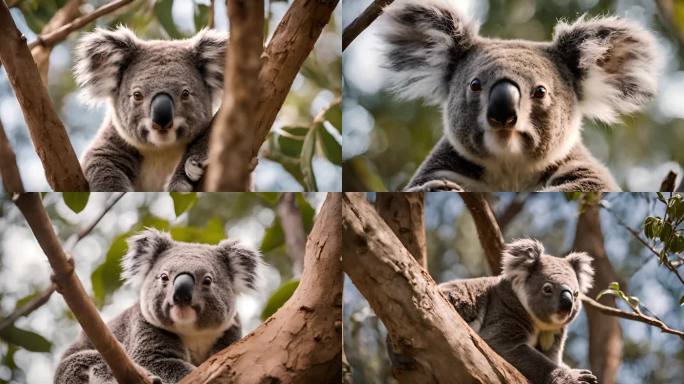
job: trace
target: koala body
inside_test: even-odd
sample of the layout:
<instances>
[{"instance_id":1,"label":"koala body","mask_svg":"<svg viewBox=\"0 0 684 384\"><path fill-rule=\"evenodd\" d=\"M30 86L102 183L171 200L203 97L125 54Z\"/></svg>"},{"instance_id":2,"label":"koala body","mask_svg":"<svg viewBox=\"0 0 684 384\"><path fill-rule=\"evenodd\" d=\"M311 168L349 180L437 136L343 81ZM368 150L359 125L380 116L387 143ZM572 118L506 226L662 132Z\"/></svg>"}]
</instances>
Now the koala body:
<instances>
[{"instance_id":1,"label":"koala body","mask_svg":"<svg viewBox=\"0 0 684 384\"><path fill-rule=\"evenodd\" d=\"M84 89L90 102L107 102L108 108L107 115L96 137L83 157L82 166L92 191L156 191L167 190L190 191L202 176L207 159L209 130L213 109L223 87L223 73L227 36L212 30L203 30L191 39L166 41L158 40L145 41L137 38L133 32L123 26L113 31L98 29L82 38L77 49L75 72L77 81Z\"/></svg>"},{"instance_id":2,"label":"koala body","mask_svg":"<svg viewBox=\"0 0 684 384\"><path fill-rule=\"evenodd\" d=\"M574 319L581 309L580 292L585 293L591 287L594 272L590 264L592 259L585 253L572 253L563 258L545 255L543 245L536 240L524 239L507 245L503 255L503 271L501 276L458 280L441 284L440 289L464 320L500 355L509 362L534 384L558 384L597 383L596 379L590 371L569 368L563 364L562 357L568 324Z\"/></svg>"},{"instance_id":3,"label":"koala body","mask_svg":"<svg viewBox=\"0 0 684 384\"><path fill-rule=\"evenodd\" d=\"M556 26L553 41L543 42L486 38L479 35L477 24L466 20L455 7L455 0L398 0L386 8L381 24L389 81L393 90L404 99L423 98L429 103L441 106L444 135L410 181L406 190L424 190L436 180L447 180L469 191L619 191L618 186L607 169L590 154L581 141L582 117L589 117L609 123L617 121L618 115L639 110L655 93L658 73L662 60L654 37L643 28L627 20L614 17L587 19L583 17L571 24L561 22Z\"/></svg>"},{"instance_id":4,"label":"koala body","mask_svg":"<svg viewBox=\"0 0 684 384\"><path fill-rule=\"evenodd\" d=\"M241 338L241 328L235 305L236 295L255 289L257 269L261 259L258 252L248 249L236 242L225 240L215 246L173 241L169 235L155 230L148 230L128 239L128 252L123 259L123 276L127 281L140 289L139 302L130 307L108 324L114 334L134 362L150 372L155 383L176 383L210 356ZM68 348L62 357L55 374L55 384L116 383L109 368L84 333L77 342Z\"/></svg>"}]
</instances>

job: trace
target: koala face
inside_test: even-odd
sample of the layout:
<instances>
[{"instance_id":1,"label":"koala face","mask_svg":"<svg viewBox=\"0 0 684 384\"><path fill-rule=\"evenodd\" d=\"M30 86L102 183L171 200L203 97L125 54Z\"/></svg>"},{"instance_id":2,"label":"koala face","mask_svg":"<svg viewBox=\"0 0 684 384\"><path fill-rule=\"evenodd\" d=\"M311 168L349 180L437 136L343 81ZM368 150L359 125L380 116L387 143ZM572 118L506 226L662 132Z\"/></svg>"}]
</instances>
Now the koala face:
<instances>
[{"instance_id":1,"label":"koala face","mask_svg":"<svg viewBox=\"0 0 684 384\"><path fill-rule=\"evenodd\" d=\"M389 82L396 93L406 99L422 98L442 107L445 135L456 150L470 160L484 164L509 162L517 159L532 163L547 164L566 156L579 140L582 115L613 123L619 114L636 111L655 94L656 78L662 59L654 37L639 25L616 17L588 19L582 18L571 24L561 22L557 25L552 42L538 42L484 38L478 34L478 25L467 20L455 7L455 2L447 0L401 0L386 8L381 24Z\"/></svg>"},{"instance_id":2,"label":"koala face","mask_svg":"<svg viewBox=\"0 0 684 384\"><path fill-rule=\"evenodd\" d=\"M512 243L506 246L502 260L503 266L503 276L510 281L518 298L532 318L535 324L542 330L551 330L556 329L573 320L581 308L579 293L586 293L592 285L594 271L591 266L591 258L585 253L572 253L563 258L545 255L543 245L536 240L524 239Z\"/></svg>"},{"instance_id":3,"label":"koala face","mask_svg":"<svg viewBox=\"0 0 684 384\"><path fill-rule=\"evenodd\" d=\"M137 148L151 147L156 148L189 142L207 127L212 117L212 104L222 89L223 81L222 69L225 58L226 36L211 30L203 30L191 39L172 41L145 41L138 39L128 28L120 27L116 31L97 30L85 36L77 48L76 78L93 101L105 100L109 102L114 123L119 134L130 144Z\"/></svg>"},{"instance_id":4,"label":"koala face","mask_svg":"<svg viewBox=\"0 0 684 384\"><path fill-rule=\"evenodd\" d=\"M180 335L194 335L206 332L224 331L234 324L235 316L235 296L255 287L260 256L256 251L250 250L233 241L224 240L216 246L202 244L174 242L168 234L150 229L128 239L128 251L123 261L123 275L126 280L140 288L140 304L143 315L147 321L158 327Z\"/></svg>"}]
</instances>

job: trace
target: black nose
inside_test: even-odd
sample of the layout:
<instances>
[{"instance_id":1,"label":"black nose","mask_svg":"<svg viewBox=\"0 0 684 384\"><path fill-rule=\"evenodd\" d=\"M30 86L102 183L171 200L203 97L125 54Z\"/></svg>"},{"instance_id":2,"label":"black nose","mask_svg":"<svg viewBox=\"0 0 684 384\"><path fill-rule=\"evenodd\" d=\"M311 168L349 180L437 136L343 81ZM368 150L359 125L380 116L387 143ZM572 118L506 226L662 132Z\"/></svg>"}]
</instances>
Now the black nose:
<instances>
[{"instance_id":1,"label":"black nose","mask_svg":"<svg viewBox=\"0 0 684 384\"><path fill-rule=\"evenodd\" d=\"M489 98L489 102L487 110L487 118L492 128L512 128L515 124L517 120L517 113L520 97L520 92L516 84L507 80L503 80L494 85L490 91Z\"/></svg>"},{"instance_id":2,"label":"black nose","mask_svg":"<svg viewBox=\"0 0 684 384\"><path fill-rule=\"evenodd\" d=\"M563 312L569 312L572 310L573 304L573 297L572 293L568 290L563 290L561 293L560 298L559 309Z\"/></svg>"},{"instance_id":3,"label":"black nose","mask_svg":"<svg viewBox=\"0 0 684 384\"><path fill-rule=\"evenodd\" d=\"M181 305L186 304L190 304L192 300L192 294L194 286L194 278L189 273L183 273L176 276L173 286L174 292L173 296L174 304Z\"/></svg>"},{"instance_id":4,"label":"black nose","mask_svg":"<svg viewBox=\"0 0 684 384\"><path fill-rule=\"evenodd\" d=\"M173 121L174 113L174 106L172 98L167 93L160 93L155 95L151 102L151 117L153 124L153 129L164 132L170 129Z\"/></svg>"}]
</instances>

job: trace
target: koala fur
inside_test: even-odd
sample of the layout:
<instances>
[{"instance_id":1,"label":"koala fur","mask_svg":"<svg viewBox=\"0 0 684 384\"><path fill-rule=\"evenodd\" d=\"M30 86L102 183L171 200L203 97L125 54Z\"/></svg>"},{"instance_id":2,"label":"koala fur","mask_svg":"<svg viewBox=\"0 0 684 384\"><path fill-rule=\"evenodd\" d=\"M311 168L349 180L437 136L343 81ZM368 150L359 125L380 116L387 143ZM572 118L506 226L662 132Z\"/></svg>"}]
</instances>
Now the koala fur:
<instances>
[{"instance_id":1,"label":"koala fur","mask_svg":"<svg viewBox=\"0 0 684 384\"><path fill-rule=\"evenodd\" d=\"M168 190L191 191L203 174L207 159L209 130L213 104L219 99L223 84L223 73L227 36L216 31L204 29L191 39L170 41L155 40L143 41L127 28L121 27L112 31L98 29L82 38L76 51L75 77L90 102L106 102L108 106L107 116L96 137L83 157L82 166L92 191L155 191Z\"/></svg>"},{"instance_id":2,"label":"koala fur","mask_svg":"<svg viewBox=\"0 0 684 384\"><path fill-rule=\"evenodd\" d=\"M591 371L569 368L563 364L562 358L567 326L577 315L581 309L580 293L585 293L591 288L594 272L591 266L591 258L585 253L571 253L563 258L546 255L542 244L535 240L523 239L507 245L502 258L503 271L500 276L458 280L441 284L440 289L464 320L500 355L509 362L534 384L557 384L598 383Z\"/></svg>"},{"instance_id":3,"label":"koala fur","mask_svg":"<svg viewBox=\"0 0 684 384\"><path fill-rule=\"evenodd\" d=\"M128 239L128 252L123 259L123 279L140 290L139 302L130 307L110 322L109 326L132 360L152 374L156 383L176 383L210 356L241 338L241 327L235 304L236 295L255 289L258 267L261 262L260 254L234 241L224 240L215 246L174 241L168 234L149 229ZM56 371L54 381L59 384L104 383L116 383L109 368L84 333L78 340L65 351Z\"/></svg>"},{"instance_id":4,"label":"koala fur","mask_svg":"<svg viewBox=\"0 0 684 384\"><path fill-rule=\"evenodd\" d=\"M386 8L380 21L389 81L393 90L404 99L422 98L431 104L440 105L442 110L444 135L407 185L407 190L419 190L432 180L449 180L469 191L618 191L619 187L607 169L592 156L581 142L582 116L610 123L617 121L618 115L637 111L655 95L658 75L663 60L654 36L636 23L617 17L580 18L572 23L558 22L552 42L540 42L486 38L478 34L478 25L466 19L456 8L454 0L398 0Z\"/></svg>"}]
</instances>

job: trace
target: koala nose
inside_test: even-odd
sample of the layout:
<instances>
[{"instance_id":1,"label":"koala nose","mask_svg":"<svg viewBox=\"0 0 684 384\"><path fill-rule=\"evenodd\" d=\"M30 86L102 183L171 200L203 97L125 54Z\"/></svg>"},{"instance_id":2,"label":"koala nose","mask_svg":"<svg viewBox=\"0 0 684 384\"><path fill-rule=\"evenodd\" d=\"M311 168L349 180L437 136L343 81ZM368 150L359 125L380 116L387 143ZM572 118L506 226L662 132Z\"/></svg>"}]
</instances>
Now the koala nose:
<instances>
[{"instance_id":1,"label":"koala nose","mask_svg":"<svg viewBox=\"0 0 684 384\"><path fill-rule=\"evenodd\" d=\"M489 102L487 110L487 118L492 128L504 128L511 129L517 121L517 110L520 98L520 92L516 84L506 79L495 84L490 91L489 98Z\"/></svg>"},{"instance_id":2,"label":"koala nose","mask_svg":"<svg viewBox=\"0 0 684 384\"><path fill-rule=\"evenodd\" d=\"M190 304L192 300L192 294L194 286L194 278L188 273L182 273L177 275L174 281L173 287L174 291L173 298L174 304L181 305Z\"/></svg>"},{"instance_id":3,"label":"koala nose","mask_svg":"<svg viewBox=\"0 0 684 384\"><path fill-rule=\"evenodd\" d=\"M174 106L172 98L167 93L159 93L152 98L151 105L151 116L153 129L164 133L170 129L173 122L174 110Z\"/></svg>"},{"instance_id":4,"label":"koala nose","mask_svg":"<svg viewBox=\"0 0 684 384\"><path fill-rule=\"evenodd\" d=\"M561 292L560 299L559 308L561 312L569 312L572 310L573 304L573 296L570 290L564 290L562 291Z\"/></svg>"}]
</instances>

